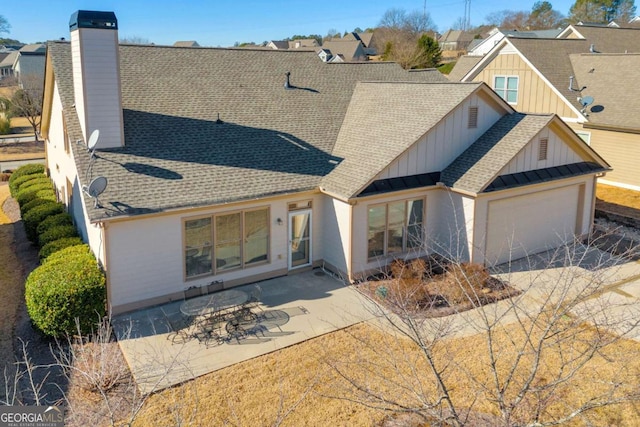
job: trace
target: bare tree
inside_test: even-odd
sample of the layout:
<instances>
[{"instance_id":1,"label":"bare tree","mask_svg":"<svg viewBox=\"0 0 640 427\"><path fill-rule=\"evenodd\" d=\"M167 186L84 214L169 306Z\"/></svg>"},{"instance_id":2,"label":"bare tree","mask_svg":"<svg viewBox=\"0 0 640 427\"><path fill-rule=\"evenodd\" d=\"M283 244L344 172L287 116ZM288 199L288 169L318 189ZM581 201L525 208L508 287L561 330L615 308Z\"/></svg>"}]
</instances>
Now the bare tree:
<instances>
[{"instance_id":1,"label":"bare tree","mask_svg":"<svg viewBox=\"0 0 640 427\"><path fill-rule=\"evenodd\" d=\"M43 81L41 77L33 74L20 76L20 88L16 90L11 98L11 115L15 117L25 117L33 128L34 134L38 139L39 128L40 124L43 98Z\"/></svg>"},{"instance_id":2,"label":"bare tree","mask_svg":"<svg viewBox=\"0 0 640 427\"><path fill-rule=\"evenodd\" d=\"M435 293L425 286L425 261L405 264L385 281L359 285L386 338L384 342L363 336L357 337L362 346L382 356L375 359L369 357L340 360L329 359L329 363L348 385L331 396L349 400L392 413L410 414L427 422L438 422L456 426L470 423L474 425L541 426L561 425L577 418L584 419L596 409L640 399L634 372L598 378L593 370L599 360L618 361L621 365L638 357L636 353L615 353L616 346L640 323L637 307L605 297L604 290L618 279L623 258L596 249L603 240L599 239L585 243L576 241L540 256L535 255L494 268L492 282L486 282L481 269L457 261L442 263L433 258L431 264L448 273L447 292ZM487 304L486 295L487 283L513 288L502 301ZM591 378L592 387L581 389L579 396L566 399L567 392L586 378ZM431 317L429 312L441 304L448 305L453 316ZM463 340L455 341L454 337L474 337ZM473 308L464 312L460 307Z\"/></svg>"},{"instance_id":3,"label":"bare tree","mask_svg":"<svg viewBox=\"0 0 640 427\"><path fill-rule=\"evenodd\" d=\"M4 16L0 15L0 34L5 33L7 33L8 34L11 27L11 26L8 21Z\"/></svg>"}]
</instances>

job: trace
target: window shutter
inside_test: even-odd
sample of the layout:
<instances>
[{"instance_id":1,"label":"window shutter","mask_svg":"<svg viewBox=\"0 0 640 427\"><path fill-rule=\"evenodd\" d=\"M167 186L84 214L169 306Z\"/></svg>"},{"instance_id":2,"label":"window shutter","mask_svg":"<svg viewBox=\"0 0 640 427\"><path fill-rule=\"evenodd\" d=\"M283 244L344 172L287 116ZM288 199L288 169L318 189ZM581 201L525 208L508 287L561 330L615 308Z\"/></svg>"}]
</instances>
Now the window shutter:
<instances>
[{"instance_id":1,"label":"window shutter","mask_svg":"<svg viewBox=\"0 0 640 427\"><path fill-rule=\"evenodd\" d=\"M469 107L469 111L468 128L477 128L478 124L478 107L476 106L472 106L474 107Z\"/></svg>"}]
</instances>

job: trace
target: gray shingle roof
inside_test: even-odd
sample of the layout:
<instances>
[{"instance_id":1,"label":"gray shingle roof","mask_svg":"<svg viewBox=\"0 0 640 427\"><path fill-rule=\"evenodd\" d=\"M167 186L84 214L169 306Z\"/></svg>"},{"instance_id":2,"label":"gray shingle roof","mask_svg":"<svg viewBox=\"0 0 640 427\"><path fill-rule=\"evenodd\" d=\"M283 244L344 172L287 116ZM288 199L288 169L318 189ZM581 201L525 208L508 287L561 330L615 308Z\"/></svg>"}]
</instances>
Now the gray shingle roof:
<instances>
[{"instance_id":1,"label":"gray shingle roof","mask_svg":"<svg viewBox=\"0 0 640 427\"><path fill-rule=\"evenodd\" d=\"M100 200L105 209L93 209L93 202L86 203L90 219L97 220L115 216L219 204L317 188L320 182L342 159L331 154L357 81L441 81L445 79L439 72L409 73L392 63L328 64L321 61L314 52L268 50L162 47L158 46L121 45L120 51L125 147L99 151L89 176L85 177L89 157L82 145L74 145L73 150L79 173L80 185L86 185L91 178L100 175L107 177L109 184ZM55 77L59 88L71 140L81 139L77 118L72 112L73 96L70 44L62 42L50 42L49 47ZM292 90L283 89L286 71L291 71ZM222 124L215 123L219 113Z\"/></svg>"},{"instance_id":2,"label":"gray shingle roof","mask_svg":"<svg viewBox=\"0 0 640 427\"><path fill-rule=\"evenodd\" d=\"M519 152L528 144L531 139L550 123L555 115L526 115L518 113L505 115L466 150L450 165L442 171L441 180L445 185L474 193L479 193L492 182L499 172Z\"/></svg>"},{"instance_id":3,"label":"gray shingle roof","mask_svg":"<svg viewBox=\"0 0 640 427\"><path fill-rule=\"evenodd\" d=\"M455 65L449 74L448 77L450 81L455 82L461 81L464 76L483 59L483 56L471 56L465 55L458 58Z\"/></svg>"},{"instance_id":4,"label":"gray shingle roof","mask_svg":"<svg viewBox=\"0 0 640 427\"><path fill-rule=\"evenodd\" d=\"M640 93L637 89L640 78L640 54L582 54L570 56L575 75L580 84L588 87L582 92L582 96L590 96L594 98L594 102L586 110L589 122L598 125L604 125L634 129L640 129Z\"/></svg>"},{"instance_id":5,"label":"gray shingle roof","mask_svg":"<svg viewBox=\"0 0 640 427\"><path fill-rule=\"evenodd\" d=\"M356 196L380 172L448 114L461 102L481 87L484 83L451 83L429 84L389 83L359 83L355 90L337 139L333 155L344 160L327 176L323 179L321 185L324 190L347 199Z\"/></svg>"}]
</instances>

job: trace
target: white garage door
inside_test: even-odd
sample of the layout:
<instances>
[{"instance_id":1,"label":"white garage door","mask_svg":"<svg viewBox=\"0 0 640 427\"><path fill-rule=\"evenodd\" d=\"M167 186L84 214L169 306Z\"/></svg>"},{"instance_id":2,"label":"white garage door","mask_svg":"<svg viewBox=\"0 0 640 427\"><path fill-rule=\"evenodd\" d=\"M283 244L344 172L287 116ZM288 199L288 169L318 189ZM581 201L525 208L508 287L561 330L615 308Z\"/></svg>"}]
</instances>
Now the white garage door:
<instances>
[{"instance_id":1,"label":"white garage door","mask_svg":"<svg viewBox=\"0 0 640 427\"><path fill-rule=\"evenodd\" d=\"M488 265L498 264L557 247L573 238L577 223L580 186L576 185L557 189L538 192L527 195L497 200L489 202L485 260Z\"/></svg>"}]
</instances>

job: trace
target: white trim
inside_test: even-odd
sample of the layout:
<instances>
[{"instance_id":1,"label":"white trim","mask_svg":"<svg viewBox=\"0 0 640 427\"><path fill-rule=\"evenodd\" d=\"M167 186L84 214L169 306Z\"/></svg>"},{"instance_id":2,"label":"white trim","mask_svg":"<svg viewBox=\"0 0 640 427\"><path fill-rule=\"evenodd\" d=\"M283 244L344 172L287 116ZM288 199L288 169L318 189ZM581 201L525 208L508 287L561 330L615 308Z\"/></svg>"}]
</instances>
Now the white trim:
<instances>
[{"instance_id":1,"label":"white trim","mask_svg":"<svg viewBox=\"0 0 640 427\"><path fill-rule=\"evenodd\" d=\"M591 144L591 132L586 131L582 130L574 130L574 131L586 144L590 146ZM586 140L585 138L582 138L581 134L585 135L587 136Z\"/></svg>"},{"instance_id":2,"label":"white trim","mask_svg":"<svg viewBox=\"0 0 640 427\"><path fill-rule=\"evenodd\" d=\"M519 84L519 76L515 75L508 75L494 74L493 77L493 82L492 89L498 94L497 90L504 91L505 98L500 97L506 102L511 105L518 105L519 89L520 89ZM517 79L516 80L516 87L515 91L516 95L516 102L511 102L507 100L509 91L508 86L509 79L513 78ZM496 89L496 78L504 78L505 83L504 88Z\"/></svg>"},{"instance_id":3,"label":"white trim","mask_svg":"<svg viewBox=\"0 0 640 427\"><path fill-rule=\"evenodd\" d=\"M612 181L604 179L598 178L597 181L598 184L603 184L617 187L635 191L640 191L640 186L639 186L628 184Z\"/></svg>"}]
</instances>

